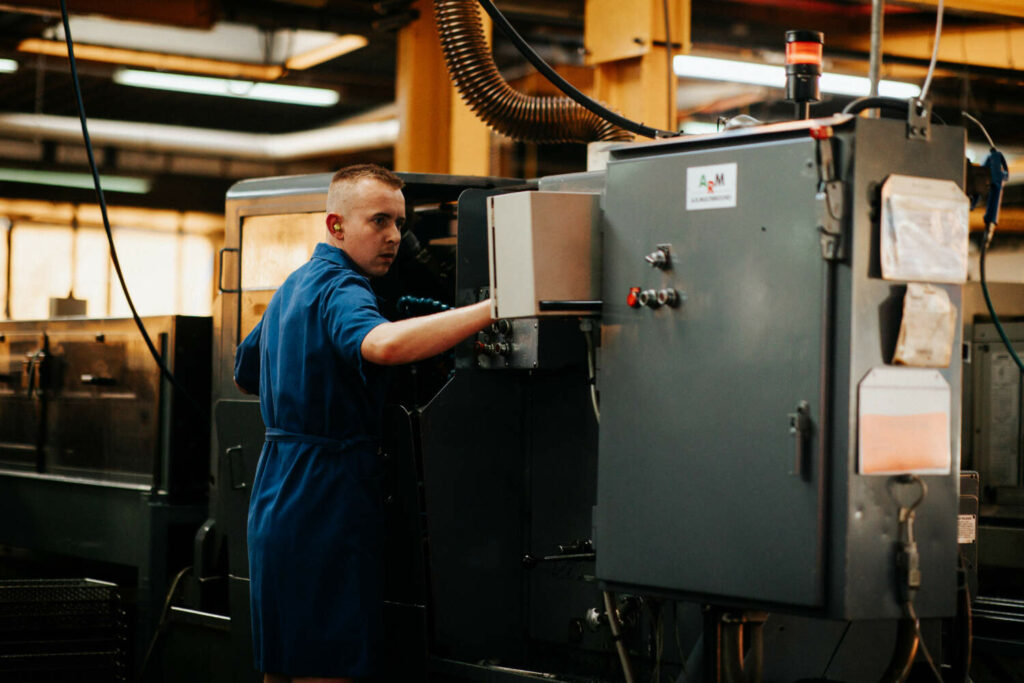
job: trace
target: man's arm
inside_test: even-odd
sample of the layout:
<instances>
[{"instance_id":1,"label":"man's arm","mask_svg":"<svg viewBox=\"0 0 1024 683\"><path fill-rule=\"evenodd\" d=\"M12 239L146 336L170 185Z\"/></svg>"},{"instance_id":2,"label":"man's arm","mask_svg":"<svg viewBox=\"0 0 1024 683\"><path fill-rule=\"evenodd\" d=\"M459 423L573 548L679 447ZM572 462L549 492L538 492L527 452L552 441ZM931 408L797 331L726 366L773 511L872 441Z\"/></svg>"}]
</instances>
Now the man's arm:
<instances>
[{"instance_id":1,"label":"man's arm","mask_svg":"<svg viewBox=\"0 0 1024 683\"><path fill-rule=\"evenodd\" d=\"M469 336L491 324L490 299L475 304L435 314L394 322L380 324L367 333L359 347L364 360L380 365L394 365L412 362L428 358L448 350Z\"/></svg>"},{"instance_id":2,"label":"man's arm","mask_svg":"<svg viewBox=\"0 0 1024 683\"><path fill-rule=\"evenodd\" d=\"M262 318L237 348L235 356L234 381L239 390L247 394L258 395L259 389L260 367L260 355L259 342L261 334Z\"/></svg>"}]
</instances>

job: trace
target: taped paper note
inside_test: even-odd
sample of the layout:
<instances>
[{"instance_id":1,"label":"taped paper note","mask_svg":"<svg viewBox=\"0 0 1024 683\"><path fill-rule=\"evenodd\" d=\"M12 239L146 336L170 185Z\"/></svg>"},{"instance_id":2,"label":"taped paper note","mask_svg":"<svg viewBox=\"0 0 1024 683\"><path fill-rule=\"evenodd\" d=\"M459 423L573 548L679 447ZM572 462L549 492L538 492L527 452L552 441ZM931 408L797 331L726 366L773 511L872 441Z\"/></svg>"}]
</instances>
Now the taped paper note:
<instances>
[{"instance_id":1,"label":"taped paper note","mask_svg":"<svg viewBox=\"0 0 1024 683\"><path fill-rule=\"evenodd\" d=\"M859 384L858 441L858 473L871 475L924 474L948 474L951 469L950 414L950 386L938 371L912 368L877 367L871 370Z\"/></svg>"},{"instance_id":2,"label":"taped paper note","mask_svg":"<svg viewBox=\"0 0 1024 683\"><path fill-rule=\"evenodd\" d=\"M969 200L954 181L895 175L891 175L882 187L881 246L882 278L890 280L964 283L967 277L968 229Z\"/></svg>"},{"instance_id":3,"label":"taped paper note","mask_svg":"<svg viewBox=\"0 0 1024 683\"><path fill-rule=\"evenodd\" d=\"M957 312L945 290L937 286L919 283L909 283L904 299L903 314L893 362L898 364L923 367L948 367L951 360L956 327Z\"/></svg>"}]
</instances>

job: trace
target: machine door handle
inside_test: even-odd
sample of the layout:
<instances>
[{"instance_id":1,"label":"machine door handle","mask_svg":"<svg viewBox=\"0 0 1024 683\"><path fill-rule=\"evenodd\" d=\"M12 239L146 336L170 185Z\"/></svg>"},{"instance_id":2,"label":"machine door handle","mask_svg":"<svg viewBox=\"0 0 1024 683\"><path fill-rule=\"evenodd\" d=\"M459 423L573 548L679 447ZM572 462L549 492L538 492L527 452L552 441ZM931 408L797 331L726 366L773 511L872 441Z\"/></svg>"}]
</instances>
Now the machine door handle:
<instances>
[{"instance_id":1,"label":"machine door handle","mask_svg":"<svg viewBox=\"0 0 1024 683\"><path fill-rule=\"evenodd\" d=\"M218 288L221 293L237 293L241 291L240 287L228 289L224 288L223 283L224 261L224 256L225 252L233 252L240 253L240 248L224 247L218 251Z\"/></svg>"},{"instance_id":2,"label":"machine door handle","mask_svg":"<svg viewBox=\"0 0 1024 683\"><path fill-rule=\"evenodd\" d=\"M809 412L809 405L807 401L800 401L796 407L796 411L788 415L790 436L794 439L795 448L793 468L791 474L807 480L808 466L807 460L812 427Z\"/></svg>"},{"instance_id":3,"label":"machine door handle","mask_svg":"<svg viewBox=\"0 0 1024 683\"><path fill-rule=\"evenodd\" d=\"M102 386L112 386L116 384L116 380L112 377L87 374L81 374L80 379L81 383L85 385Z\"/></svg>"},{"instance_id":4,"label":"machine door handle","mask_svg":"<svg viewBox=\"0 0 1024 683\"><path fill-rule=\"evenodd\" d=\"M239 490L247 488L247 482L245 474L244 459L244 449L242 445L236 445L225 449L225 456L228 460L228 465L230 485L233 490Z\"/></svg>"}]
</instances>

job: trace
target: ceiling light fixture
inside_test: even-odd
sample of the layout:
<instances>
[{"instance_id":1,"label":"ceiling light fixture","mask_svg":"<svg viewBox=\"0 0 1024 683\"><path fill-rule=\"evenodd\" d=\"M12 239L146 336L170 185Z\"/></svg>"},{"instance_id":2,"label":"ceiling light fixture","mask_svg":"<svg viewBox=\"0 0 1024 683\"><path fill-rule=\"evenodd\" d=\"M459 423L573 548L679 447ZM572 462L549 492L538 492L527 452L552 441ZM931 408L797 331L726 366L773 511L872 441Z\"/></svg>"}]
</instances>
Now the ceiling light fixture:
<instances>
[{"instance_id":1,"label":"ceiling light fixture","mask_svg":"<svg viewBox=\"0 0 1024 683\"><path fill-rule=\"evenodd\" d=\"M12 168L0 168L0 181L74 188L94 189L94 181L92 175L87 173L57 172ZM148 179L125 176L115 176L105 175L100 178L104 191L138 194L145 194L150 191L152 182Z\"/></svg>"},{"instance_id":2,"label":"ceiling light fixture","mask_svg":"<svg viewBox=\"0 0 1024 683\"><path fill-rule=\"evenodd\" d=\"M286 68L294 70L303 70L365 47L368 43L368 39L362 35L352 34L346 34L339 37L328 44L291 56L285 63Z\"/></svg>"},{"instance_id":3,"label":"ceiling light fixture","mask_svg":"<svg viewBox=\"0 0 1024 683\"><path fill-rule=\"evenodd\" d=\"M0 73L15 73L18 69L18 62L14 60L10 59L0 59Z\"/></svg>"},{"instance_id":4,"label":"ceiling light fixture","mask_svg":"<svg viewBox=\"0 0 1024 683\"><path fill-rule=\"evenodd\" d=\"M743 83L784 89L786 79L784 67L748 62L684 55L677 55L674 59L673 65L676 75L681 77ZM868 95L870 91L870 83L869 78L832 73L823 73L820 80L821 92L858 97ZM882 79L879 83L878 93L882 96L904 99L920 95L921 88L913 84Z\"/></svg>"},{"instance_id":5,"label":"ceiling light fixture","mask_svg":"<svg viewBox=\"0 0 1024 683\"><path fill-rule=\"evenodd\" d=\"M312 106L329 107L339 102L339 95L337 91L329 89L195 76L128 69L118 69L113 76L114 82L123 85L172 91Z\"/></svg>"},{"instance_id":6,"label":"ceiling light fixture","mask_svg":"<svg viewBox=\"0 0 1024 683\"><path fill-rule=\"evenodd\" d=\"M198 73L227 78L241 78L259 80L274 80L281 77L284 73L283 67L276 65L268 65L226 61L197 57L150 52L96 45L81 44L75 43L74 48L76 59L151 68L156 70ZM67 58L67 48L65 42L32 38L22 40L17 49L22 52Z\"/></svg>"}]
</instances>

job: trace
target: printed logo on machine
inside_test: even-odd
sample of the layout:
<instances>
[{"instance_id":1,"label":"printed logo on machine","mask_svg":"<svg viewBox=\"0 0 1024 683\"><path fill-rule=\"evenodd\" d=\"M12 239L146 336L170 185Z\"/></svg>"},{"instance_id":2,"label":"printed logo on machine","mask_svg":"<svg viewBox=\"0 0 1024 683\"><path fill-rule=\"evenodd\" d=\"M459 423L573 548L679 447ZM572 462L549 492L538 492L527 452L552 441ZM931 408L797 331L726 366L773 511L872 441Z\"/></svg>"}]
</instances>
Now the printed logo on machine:
<instances>
[{"instance_id":1,"label":"printed logo on machine","mask_svg":"<svg viewBox=\"0 0 1024 683\"><path fill-rule=\"evenodd\" d=\"M686 201L686 210L699 210L735 207L737 203L737 163L731 163L687 168Z\"/></svg>"}]
</instances>

